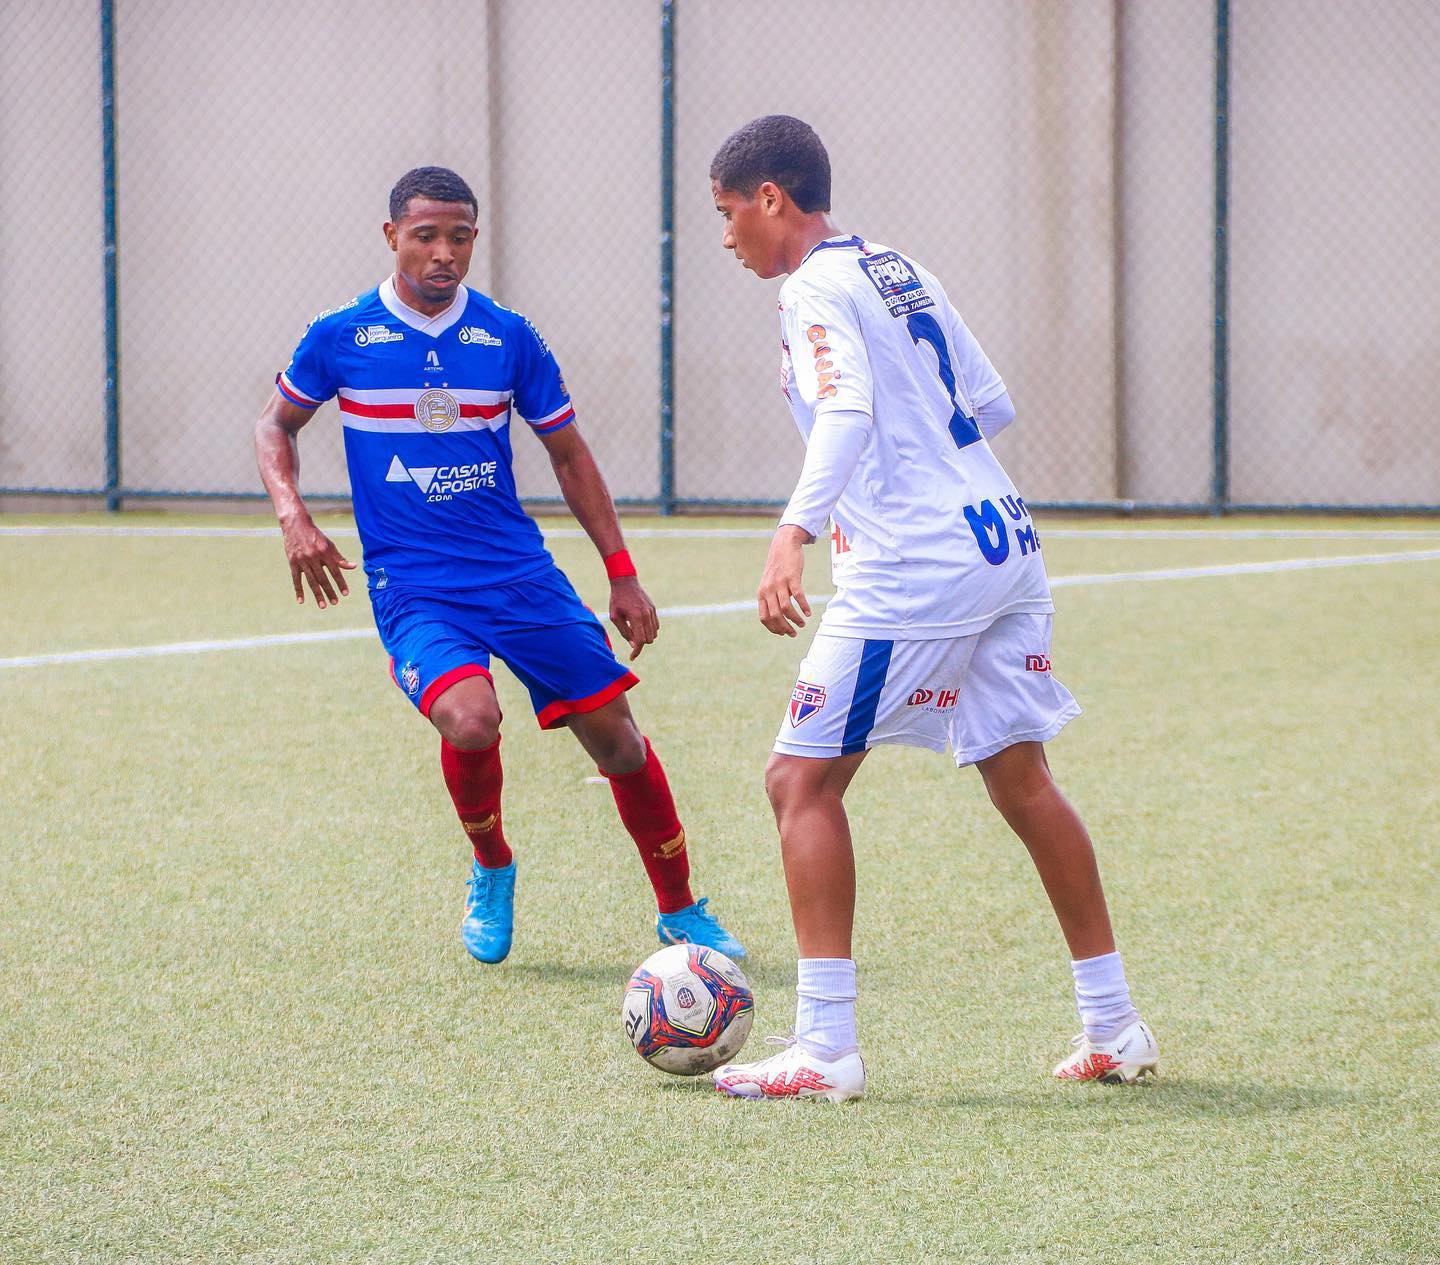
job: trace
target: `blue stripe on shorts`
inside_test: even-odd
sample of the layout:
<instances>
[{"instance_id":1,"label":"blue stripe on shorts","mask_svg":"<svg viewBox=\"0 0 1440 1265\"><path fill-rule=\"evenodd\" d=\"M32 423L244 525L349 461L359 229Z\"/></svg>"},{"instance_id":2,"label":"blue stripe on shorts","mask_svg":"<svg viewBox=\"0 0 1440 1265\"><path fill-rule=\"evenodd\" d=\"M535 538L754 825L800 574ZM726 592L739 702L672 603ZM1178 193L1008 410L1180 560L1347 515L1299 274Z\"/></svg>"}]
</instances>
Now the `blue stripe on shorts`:
<instances>
[{"instance_id":1,"label":"blue stripe on shorts","mask_svg":"<svg viewBox=\"0 0 1440 1265\"><path fill-rule=\"evenodd\" d=\"M841 747L842 756L865 751L869 735L874 726L879 699L886 680L894 642L889 640L865 640Z\"/></svg>"}]
</instances>

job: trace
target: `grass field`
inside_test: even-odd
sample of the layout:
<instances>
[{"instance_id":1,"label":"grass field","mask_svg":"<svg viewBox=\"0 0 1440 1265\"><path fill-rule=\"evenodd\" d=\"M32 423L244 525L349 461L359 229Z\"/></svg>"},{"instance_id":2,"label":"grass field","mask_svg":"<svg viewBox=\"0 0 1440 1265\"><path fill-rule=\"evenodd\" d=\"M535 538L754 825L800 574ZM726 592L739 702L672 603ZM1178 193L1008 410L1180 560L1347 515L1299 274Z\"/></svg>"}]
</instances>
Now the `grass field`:
<instances>
[{"instance_id":1,"label":"grass field","mask_svg":"<svg viewBox=\"0 0 1440 1265\"><path fill-rule=\"evenodd\" d=\"M520 857L517 947L500 968L470 962L455 934L468 861L436 767L437 740L388 679L378 643L368 637L75 662L35 656L370 626L364 594L324 613L293 606L278 541L249 519L135 516L122 526L250 527L237 535L12 534L15 527L105 524L105 518L4 518L0 538L0 899L0 1262L128 1262L1416 1262L1440 1260L1440 1004L1440 533L1433 522L1289 521L1129 524L1040 520L1059 611L1054 666L1087 710L1051 747L1052 765L1095 835L1133 988L1163 1047L1161 1078L1135 1090L1058 1085L1046 1075L1076 1028L1065 952L1023 850L989 808L977 777L919 751L877 750L850 793L861 868L857 950L871 1094L857 1105L743 1104L651 1070L632 1053L617 1018L624 980L655 944L644 877L607 794L572 739L537 732L516 682L497 672L506 723L507 829ZM635 711L669 767L702 889L750 948L759 1037L792 1021L794 949L761 771L803 645L769 636L747 612L673 614L640 662ZM742 601L754 592L763 535L666 535L675 528L763 529L757 520L634 520L632 550L661 609ZM586 597L599 605L604 581L588 543L558 534L552 548ZM1403 560L1165 578L1156 571L1423 554ZM828 586L817 554L811 591Z\"/></svg>"}]
</instances>

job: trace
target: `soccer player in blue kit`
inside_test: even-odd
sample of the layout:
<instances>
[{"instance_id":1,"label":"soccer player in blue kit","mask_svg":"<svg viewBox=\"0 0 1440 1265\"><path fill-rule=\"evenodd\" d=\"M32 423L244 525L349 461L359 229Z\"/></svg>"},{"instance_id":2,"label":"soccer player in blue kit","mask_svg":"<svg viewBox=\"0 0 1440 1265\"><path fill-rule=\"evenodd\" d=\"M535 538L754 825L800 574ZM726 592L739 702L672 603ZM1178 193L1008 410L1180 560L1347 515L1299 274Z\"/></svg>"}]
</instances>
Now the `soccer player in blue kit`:
<instances>
[{"instance_id":1,"label":"soccer player in blue kit","mask_svg":"<svg viewBox=\"0 0 1440 1265\"><path fill-rule=\"evenodd\" d=\"M1003 382L933 275L897 250L837 230L830 218L831 175L828 154L812 127L788 115L754 119L723 142L711 166L711 193L724 221L722 244L760 278L789 275L779 291L783 389L807 448L802 473L775 532L757 594L761 623L774 634L794 636L811 612L802 585L804 545L829 534L835 591L801 666L765 775L774 809L799 952L795 1038L770 1059L715 1070L717 1089L745 1098L818 1097L838 1102L864 1094L866 1078L856 1031L856 970L852 952L856 868L843 797L871 747L886 742L952 752L957 766L976 766L991 800L1031 855L1068 946L1082 1032L1053 1075L1065 1081L1131 1082L1156 1070L1159 1046L1132 1004L1089 834L1052 779L1044 747L1080 710L1050 669L1053 604L1030 512L988 444L1016 415Z\"/></svg>"},{"instance_id":2,"label":"soccer player in blue kit","mask_svg":"<svg viewBox=\"0 0 1440 1265\"><path fill-rule=\"evenodd\" d=\"M355 568L313 521L298 491L298 434L322 403L338 395L355 513L375 621L397 686L440 734L442 774L475 856L460 936L479 962L501 962L511 950L516 865L501 820L500 710L489 670L492 656L503 661L527 688L541 728L569 728L609 782L621 819L636 843L657 899L660 943L694 942L743 959L744 949L690 890L686 840L663 768L632 716L624 694L638 681L615 657L601 624L552 561L538 527L518 501L512 470L511 416L517 412L545 447L566 503L600 552L611 584L609 615L635 657L658 636L658 612L638 582L604 479L580 430L556 360L528 319L463 285L476 239L478 204L467 183L447 167L421 167L404 174L391 191L385 237L396 258L394 274L380 286L312 320L255 428L259 470L278 517L298 603L307 583L320 610L349 594L344 572Z\"/></svg>"}]
</instances>

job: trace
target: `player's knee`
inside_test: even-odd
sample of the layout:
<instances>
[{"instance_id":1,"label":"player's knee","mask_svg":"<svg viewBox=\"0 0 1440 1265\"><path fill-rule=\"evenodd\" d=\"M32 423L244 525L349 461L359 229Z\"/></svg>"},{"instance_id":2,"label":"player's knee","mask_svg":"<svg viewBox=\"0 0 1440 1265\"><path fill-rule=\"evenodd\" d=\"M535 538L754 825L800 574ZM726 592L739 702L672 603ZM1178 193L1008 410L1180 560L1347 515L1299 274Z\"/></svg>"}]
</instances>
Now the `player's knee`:
<instances>
[{"instance_id":1,"label":"player's knee","mask_svg":"<svg viewBox=\"0 0 1440 1265\"><path fill-rule=\"evenodd\" d=\"M1003 813L1052 792L1054 784L1040 744L1025 743L1014 745L978 763L978 768L992 804Z\"/></svg>"},{"instance_id":2,"label":"player's knee","mask_svg":"<svg viewBox=\"0 0 1440 1265\"><path fill-rule=\"evenodd\" d=\"M499 738L499 717L479 710L466 710L443 718L435 723L443 737L453 746L462 750L480 750L492 746Z\"/></svg>"},{"instance_id":3,"label":"player's knee","mask_svg":"<svg viewBox=\"0 0 1440 1265\"><path fill-rule=\"evenodd\" d=\"M624 727L607 736L608 740L603 751L597 761L597 765L603 773L611 777L624 776L637 772L647 764L646 739L634 725Z\"/></svg>"},{"instance_id":4,"label":"player's knee","mask_svg":"<svg viewBox=\"0 0 1440 1265\"><path fill-rule=\"evenodd\" d=\"M805 761L772 753L765 771L765 787L768 799L778 820L807 794L809 779Z\"/></svg>"}]
</instances>

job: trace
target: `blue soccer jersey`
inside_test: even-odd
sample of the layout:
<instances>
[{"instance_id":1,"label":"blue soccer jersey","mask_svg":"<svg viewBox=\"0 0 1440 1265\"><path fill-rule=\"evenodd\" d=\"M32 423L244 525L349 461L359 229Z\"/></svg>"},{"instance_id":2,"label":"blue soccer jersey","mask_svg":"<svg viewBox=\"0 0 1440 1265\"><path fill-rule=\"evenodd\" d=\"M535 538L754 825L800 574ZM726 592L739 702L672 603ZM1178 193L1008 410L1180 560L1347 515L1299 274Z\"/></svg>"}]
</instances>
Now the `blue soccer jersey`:
<instances>
[{"instance_id":1,"label":"blue soccer jersey","mask_svg":"<svg viewBox=\"0 0 1440 1265\"><path fill-rule=\"evenodd\" d=\"M510 421L513 407L537 434L553 433L573 421L574 413L555 359L535 327L525 317L462 285L451 306L430 318L401 302L392 279L345 305L314 318L276 385L292 403L311 409L338 395L356 520L372 590L394 585L447 590L510 584L554 566L538 527L519 503L513 475Z\"/></svg>"}]
</instances>

